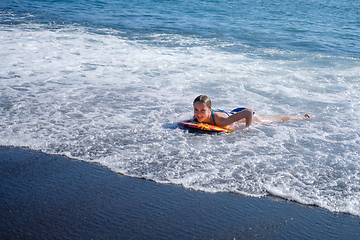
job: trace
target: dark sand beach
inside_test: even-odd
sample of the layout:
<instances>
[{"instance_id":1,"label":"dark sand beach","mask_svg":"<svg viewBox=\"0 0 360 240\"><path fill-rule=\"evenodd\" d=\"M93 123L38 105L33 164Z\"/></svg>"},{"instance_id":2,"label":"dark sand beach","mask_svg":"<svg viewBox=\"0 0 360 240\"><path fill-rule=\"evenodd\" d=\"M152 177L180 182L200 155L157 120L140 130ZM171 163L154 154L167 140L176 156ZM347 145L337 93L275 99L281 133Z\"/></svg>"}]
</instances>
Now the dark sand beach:
<instances>
[{"instance_id":1,"label":"dark sand beach","mask_svg":"<svg viewBox=\"0 0 360 240\"><path fill-rule=\"evenodd\" d=\"M307 206L270 197L252 198L236 194L222 193L211 194L184 189L180 186L158 184L150 181L123 176L112 172L108 169L94 164L69 159L65 157L49 155L36 151L16 148L0 147L0 239L360 239L360 218L346 214L332 213L321 208Z\"/></svg>"}]
</instances>

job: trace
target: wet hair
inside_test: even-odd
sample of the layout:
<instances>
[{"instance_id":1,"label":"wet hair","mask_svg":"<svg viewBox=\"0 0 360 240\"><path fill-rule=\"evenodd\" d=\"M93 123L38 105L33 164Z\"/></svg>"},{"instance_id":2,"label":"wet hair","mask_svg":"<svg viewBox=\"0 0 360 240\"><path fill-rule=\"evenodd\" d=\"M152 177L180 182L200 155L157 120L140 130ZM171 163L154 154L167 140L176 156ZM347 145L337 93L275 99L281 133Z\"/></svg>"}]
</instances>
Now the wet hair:
<instances>
[{"instance_id":1,"label":"wet hair","mask_svg":"<svg viewBox=\"0 0 360 240\"><path fill-rule=\"evenodd\" d=\"M205 95L201 95L197 97L196 97L193 103L194 104L196 103L194 102L199 102L204 103L210 110L212 106L211 101L209 97Z\"/></svg>"}]
</instances>

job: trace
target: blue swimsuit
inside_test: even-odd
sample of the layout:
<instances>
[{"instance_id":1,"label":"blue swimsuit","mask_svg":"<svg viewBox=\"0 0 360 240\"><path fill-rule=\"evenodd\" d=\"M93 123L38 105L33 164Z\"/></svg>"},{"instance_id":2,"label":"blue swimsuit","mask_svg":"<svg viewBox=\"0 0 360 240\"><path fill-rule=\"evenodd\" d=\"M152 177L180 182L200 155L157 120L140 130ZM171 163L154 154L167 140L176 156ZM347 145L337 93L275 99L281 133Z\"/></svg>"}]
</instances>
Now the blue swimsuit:
<instances>
[{"instance_id":1,"label":"blue swimsuit","mask_svg":"<svg viewBox=\"0 0 360 240\"><path fill-rule=\"evenodd\" d=\"M214 112L221 112L225 113L229 116L238 112L240 112L246 109L247 108L237 108L235 109L234 109L229 113L223 110L218 110L220 109L213 110L212 108L212 112L211 112L214 125L216 125L215 119ZM252 113L255 114L255 112Z\"/></svg>"}]
</instances>

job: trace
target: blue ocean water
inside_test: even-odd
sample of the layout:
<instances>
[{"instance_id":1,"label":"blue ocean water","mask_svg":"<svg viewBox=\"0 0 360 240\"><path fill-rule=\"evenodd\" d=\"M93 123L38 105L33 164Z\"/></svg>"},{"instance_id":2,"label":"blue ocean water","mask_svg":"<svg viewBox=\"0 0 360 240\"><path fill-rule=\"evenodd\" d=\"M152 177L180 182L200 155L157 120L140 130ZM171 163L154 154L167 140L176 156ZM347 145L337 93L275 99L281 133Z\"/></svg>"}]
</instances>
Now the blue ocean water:
<instances>
[{"instance_id":1,"label":"blue ocean water","mask_svg":"<svg viewBox=\"0 0 360 240\"><path fill-rule=\"evenodd\" d=\"M24 147L101 164L119 173L163 183L178 184L188 188L209 192L231 192L252 196L265 196L270 194L306 204L319 206L335 212L344 212L360 216L359 118L360 34L360 3L353 1L311 0L305 1L240 1L162 0L134 1L112 0L51 0L4 0L0 4L0 145ZM302 115L309 112L312 120L265 124L253 124L250 128L230 134L193 134L176 127L176 122L192 117L192 100L201 93L211 97L214 107L227 110L243 106L252 108L259 116Z\"/></svg>"}]
</instances>

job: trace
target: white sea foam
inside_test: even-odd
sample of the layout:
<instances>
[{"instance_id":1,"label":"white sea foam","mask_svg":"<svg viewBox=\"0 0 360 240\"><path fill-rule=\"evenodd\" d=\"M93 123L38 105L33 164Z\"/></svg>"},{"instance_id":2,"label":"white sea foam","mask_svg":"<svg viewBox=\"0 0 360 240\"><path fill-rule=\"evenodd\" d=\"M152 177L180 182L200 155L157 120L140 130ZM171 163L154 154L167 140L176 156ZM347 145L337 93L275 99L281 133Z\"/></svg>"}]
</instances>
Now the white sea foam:
<instances>
[{"instance_id":1,"label":"white sea foam","mask_svg":"<svg viewBox=\"0 0 360 240\"><path fill-rule=\"evenodd\" d=\"M248 51L232 51L226 48L232 43L214 43L208 40L161 34L149 36L148 40L130 40L122 37L121 33L112 33L104 29L105 34L94 34L91 30L80 27L64 27L54 28L42 25L23 25L14 26L0 26L0 39L2 47L0 51L0 145L23 146L53 154L61 154L91 162L98 162L116 172L131 176L145 178L164 183L178 184L188 188L209 192L233 192L253 196L262 196L271 194L306 204L314 204L333 211L346 212L360 216L359 202L360 196L359 139L359 61L355 59L264 50ZM191 102L198 94L206 94L212 97L214 107L228 110L242 106L251 107L261 116L312 114L312 120L269 124L255 124L248 129L230 134L207 135L190 133L176 127L176 122L191 117Z\"/></svg>"}]
</instances>

